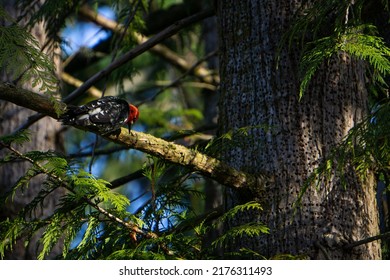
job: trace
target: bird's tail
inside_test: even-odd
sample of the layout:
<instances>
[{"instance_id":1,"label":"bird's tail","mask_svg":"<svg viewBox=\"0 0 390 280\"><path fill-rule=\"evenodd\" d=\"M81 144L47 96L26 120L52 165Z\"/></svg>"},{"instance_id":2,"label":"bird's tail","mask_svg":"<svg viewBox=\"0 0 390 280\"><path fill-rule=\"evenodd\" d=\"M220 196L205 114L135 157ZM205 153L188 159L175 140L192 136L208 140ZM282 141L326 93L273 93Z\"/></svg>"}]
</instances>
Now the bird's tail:
<instances>
[{"instance_id":1,"label":"bird's tail","mask_svg":"<svg viewBox=\"0 0 390 280\"><path fill-rule=\"evenodd\" d=\"M66 112L60 116L59 120L64 124L67 125L73 125L77 124L77 118L80 114L84 113L79 109L81 108L76 106L70 105L68 105L67 108Z\"/></svg>"}]
</instances>

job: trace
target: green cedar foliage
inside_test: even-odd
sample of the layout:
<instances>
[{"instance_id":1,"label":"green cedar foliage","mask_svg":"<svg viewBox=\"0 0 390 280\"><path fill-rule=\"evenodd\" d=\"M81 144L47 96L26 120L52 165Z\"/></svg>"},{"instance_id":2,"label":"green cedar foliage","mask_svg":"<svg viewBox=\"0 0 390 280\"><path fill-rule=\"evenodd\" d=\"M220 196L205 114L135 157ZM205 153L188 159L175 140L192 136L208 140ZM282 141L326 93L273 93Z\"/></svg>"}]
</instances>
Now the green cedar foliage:
<instances>
[{"instance_id":1,"label":"green cedar foliage","mask_svg":"<svg viewBox=\"0 0 390 280\"><path fill-rule=\"evenodd\" d=\"M368 171L374 171L377 179L385 183L389 192L390 190L390 119L390 102L384 104L378 105L366 119L352 128L348 134L338 146L333 149L331 153L309 177L301 191L298 201L299 203L307 188L313 185L318 188L322 185L335 174L339 176L344 187L348 185L344 175L349 173L350 168L354 168L364 186L364 181L372 178L367 178Z\"/></svg>"},{"instance_id":2,"label":"green cedar foliage","mask_svg":"<svg viewBox=\"0 0 390 280\"><path fill-rule=\"evenodd\" d=\"M37 23L45 21L46 33L50 39L55 41L59 41L58 33L61 28L64 27L67 17L83 3L82 1L66 0L47 0L43 1L37 0L17 0L17 6L20 10L21 14L24 19L28 19L27 24L28 29L32 27Z\"/></svg>"},{"instance_id":3,"label":"green cedar foliage","mask_svg":"<svg viewBox=\"0 0 390 280\"><path fill-rule=\"evenodd\" d=\"M44 259L61 239L64 243L62 253L58 258L65 259L208 259L217 257L212 253L218 248L223 248L227 243L246 236L250 238L268 232L267 227L260 223L252 223L233 228L218 238L209 246L205 245L206 234L227 222L240 212L250 210L262 211L260 204L253 202L237 206L225 213L210 213L201 217L189 206L188 199L192 196L204 196L188 182L197 179L189 170L182 169L177 172L170 165L159 159L149 157L144 169L144 175L149 180L152 196L135 214L128 211L129 202L128 198L110 189L109 183L73 166L63 156L53 152L32 151L24 153L19 152L15 147L26 141L29 135L21 131L18 135L0 137L0 146L10 152L0 160L0 165L19 160L28 161L32 165L3 198L2 202L12 200L14 195L28 186L31 179L38 175L46 176L41 189L34 199L21 210L16 217L0 221L0 257L4 257L6 251L11 250L16 241L23 236L27 238L26 246L34 233L41 229L39 259ZM55 212L45 218L37 218L34 211L42 207L47 196L58 188L65 188L66 192L59 200ZM211 216L217 220L212 223L208 222Z\"/></svg>"},{"instance_id":4,"label":"green cedar foliage","mask_svg":"<svg viewBox=\"0 0 390 280\"><path fill-rule=\"evenodd\" d=\"M390 72L390 49L378 32L377 27L369 22L364 22L363 14L374 5L381 6L380 10L389 15L389 6L387 0L376 1L323 0L315 3L309 8L303 5L302 10L298 11L297 16L288 32L284 35L283 43L291 48L297 44L301 45L303 50L301 54L300 71L301 82L299 90L299 97L301 98L317 70L334 56L344 53L359 60L367 61L367 67L368 87L371 99L372 113L363 121L352 129L339 146L335 147L329 157L323 160L322 164L309 176L303 187L297 203L298 204L308 187L313 185L319 187L336 173L342 178L344 186L346 186L344 175L353 167L359 175L361 180L365 181L368 170L374 171L378 179L386 183L389 189L389 168L390 160L388 140L390 136L389 129L389 114L390 106L387 83Z\"/></svg>"},{"instance_id":5,"label":"green cedar foliage","mask_svg":"<svg viewBox=\"0 0 390 280\"><path fill-rule=\"evenodd\" d=\"M54 66L50 58L45 55L41 50L38 42L26 29L19 26L15 20L7 14L5 10L0 6L0 18L2 18L8 23L0 26L0 64L7 75L14 82L22 82L31 81L33 87L38 87L41 92L55 93L57 88L58 81L55 75L55 71Z\"/></svg>"},{"instance_id":6,"label":"green cedar foliage","mask_svg":"<svg viewBox=\"0 0 390 280\"><path fill-rule=\"evenodd\" d=\"M334 56L344 53L359 60L367 61L366 73L372 108L372 114L352 129L341 144L335 148L331 155L310 177L308 182L318 182L323 174L327 179L335 170L340 174L346 171L347 166L354 166L364 181L364 175L367 170L374 170L381 180L388 178L389 152L388 146L389 130L389 111L388 80L390 72L390 49L384 39L380 37L376 26L369 22L364 22L368 17L369 10L374 5L386 15L387 21L389 20L389 6L387 0L370 1L358 0L353 1L345 0L322 0L316 2L308 8L304 4L298 12L288 32L284 35L282 43L290 48L299 44L302 48L300 67L301 81L299 92L299 97L301 98L317 70Z\"/></svg>"},{"instance_id":7,"label":"green cedar foliage","mask_svg":"<svg viewBox=\"0 0 390 280\"><path fill-rule=\"evenodd\" d=\"M298 207L306 190L312 186L319 188L323 186L336 175L341 179L341 184L346 188L348 187L347 174L356 173L363 187L365 180L375 179L384 183L387 188L387 196L390 191L390 154L389 150L390 128L390 103L388 91L388 86L390 70L390 49L388 45L389 38L384 39L380 36L388 36L388 33L381 34L378 30L386 30L390 21L389 5L388 0L373 0L369 1L361 0L322 0L316 2L308 8L304 5L293 22L291 28L284 36L282 46L288 45L290 49L299 45L302 50L300 60L300 76L299 99L303 96L316 72L320 67L324 67L332 58L341 54L366 62L366 85L369 93L371 112L363 121L352 128L340 144L334 148L327 158L323 158L321 164L308 177L303 186L296 202ZM374 172L375 178L370 178L366 176ZM374 25L378 21L385 26Z\"/></svg>"},{"instance_id":8,"label":"green cedar foliage","mask_svg":"<svg viewBox=\"0 0 390 280\"><path fill-rule=\"evenodd\" d=\"M385 44L382 38L376 36L376 29L374 25L365 24L363 25L351 27L327 37L321 38L309 44L313 47L306 50L302 58L300 65L302 77L299 93L300 97L302 97L310 82L316 72L324 62L330 60L331 57L342 52L350 55L358 59L367 61L371 69L367 69L367 73L373 83L378 83L378 86L386 87L385 77L389 75L390 71L390 49Z\"/></svg>"},{"instance_id":9,"label":"green cedar foliage","mask_svg":"<svg viewBox=\"0 0 390 280\"><path fill-rule=\"evenodd\" d=\"M299 96L302 97L316 71L333 56L343 53L368 62L367 75L370 79L370 82L381 87L387 87L385 81L385 77L389 75L390 67L390 48L385 44L383 39L378 35L377 28L370 22L364 22L364 18L362 14L367 10L373 1L357 0L353 1L347 0L322 0L316 2L308 8L306 5L302 5L302 9L297 12L296 18L282 40L282 45L288 45L290 49L298 42L302 46L302 50L300 68L300 76L301 82L299 90ZM389 12L388 0L376 1L374 5L382 5L383 11Z\"/></svg>"}]
</instances>

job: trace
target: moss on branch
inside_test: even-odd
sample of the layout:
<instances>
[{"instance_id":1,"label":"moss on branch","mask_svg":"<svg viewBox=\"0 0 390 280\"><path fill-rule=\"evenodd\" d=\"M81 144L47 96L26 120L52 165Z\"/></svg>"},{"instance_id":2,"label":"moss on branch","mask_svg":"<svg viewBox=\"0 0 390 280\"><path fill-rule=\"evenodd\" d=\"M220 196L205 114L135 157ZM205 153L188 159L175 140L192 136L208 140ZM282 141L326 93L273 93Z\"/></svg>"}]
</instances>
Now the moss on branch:
<instances>
[{"instance_id":1,"label":"moss on branch","mask_svg":"<svg viewBox=\"0 0 390 280\"><path fill-rule=\"evenodd\" d=\"M262 174L256 174L256 176L234 169L223 162L217 159L177 144L153 136L149 134L133 131L129 131L122 127L118 133L109 135L103 137L115 143L153 155L172 163L187 167L228 187L237 188L246 188L257 193L265 190L265 186L273 181L269 176ZM45 115L58 119L58 117L52 100L45 96L7 84L0 83L0 99L8 101L20 106L33 110ZM59 101L58 100L56 106L63 109L66 109L66 104Z\"/></svg>"}]
</instances>

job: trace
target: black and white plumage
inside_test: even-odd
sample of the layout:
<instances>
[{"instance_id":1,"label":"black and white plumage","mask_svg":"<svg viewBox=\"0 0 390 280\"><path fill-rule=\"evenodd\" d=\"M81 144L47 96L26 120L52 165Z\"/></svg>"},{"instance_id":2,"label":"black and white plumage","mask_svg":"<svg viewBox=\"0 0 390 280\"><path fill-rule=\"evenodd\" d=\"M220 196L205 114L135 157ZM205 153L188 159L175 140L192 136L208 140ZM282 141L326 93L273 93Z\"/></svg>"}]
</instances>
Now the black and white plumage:
<instances>
[{"instance_id":1,"label":"black and white plumage","mask_svg":"<svg viewBox=\"0 0 390 280\"><path fill-rule=\"evenodd\" d=\"M81 106L68 106L67 110L61 117L62 124L72 125L89 128L95 130L104 135L117 130L124 124L128 124L130 130L132 124L139 118L139 111L134 105L130 104L125 100L112 96L108 96L93 101Z\"/></svg>"}]
</instances>

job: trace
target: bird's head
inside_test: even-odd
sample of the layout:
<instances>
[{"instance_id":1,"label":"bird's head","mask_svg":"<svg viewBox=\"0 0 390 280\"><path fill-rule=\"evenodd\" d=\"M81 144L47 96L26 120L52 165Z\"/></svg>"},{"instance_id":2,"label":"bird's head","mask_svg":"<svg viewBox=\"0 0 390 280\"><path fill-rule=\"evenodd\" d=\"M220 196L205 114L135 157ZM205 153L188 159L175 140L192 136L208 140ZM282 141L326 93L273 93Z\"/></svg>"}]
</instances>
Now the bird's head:
<instances>
[{"instance_id":1,"label":"bird's head","mask_svg":"<svg viewBox=\"0 0 390 280\"><path fill-rule=\"evenodd\" d=\"M139 111L137 107L131 104L129 104L129 115L127 121L129 128L130 131L132 125L138 120L139 116Z\"/></svg>"}]
</instances>

